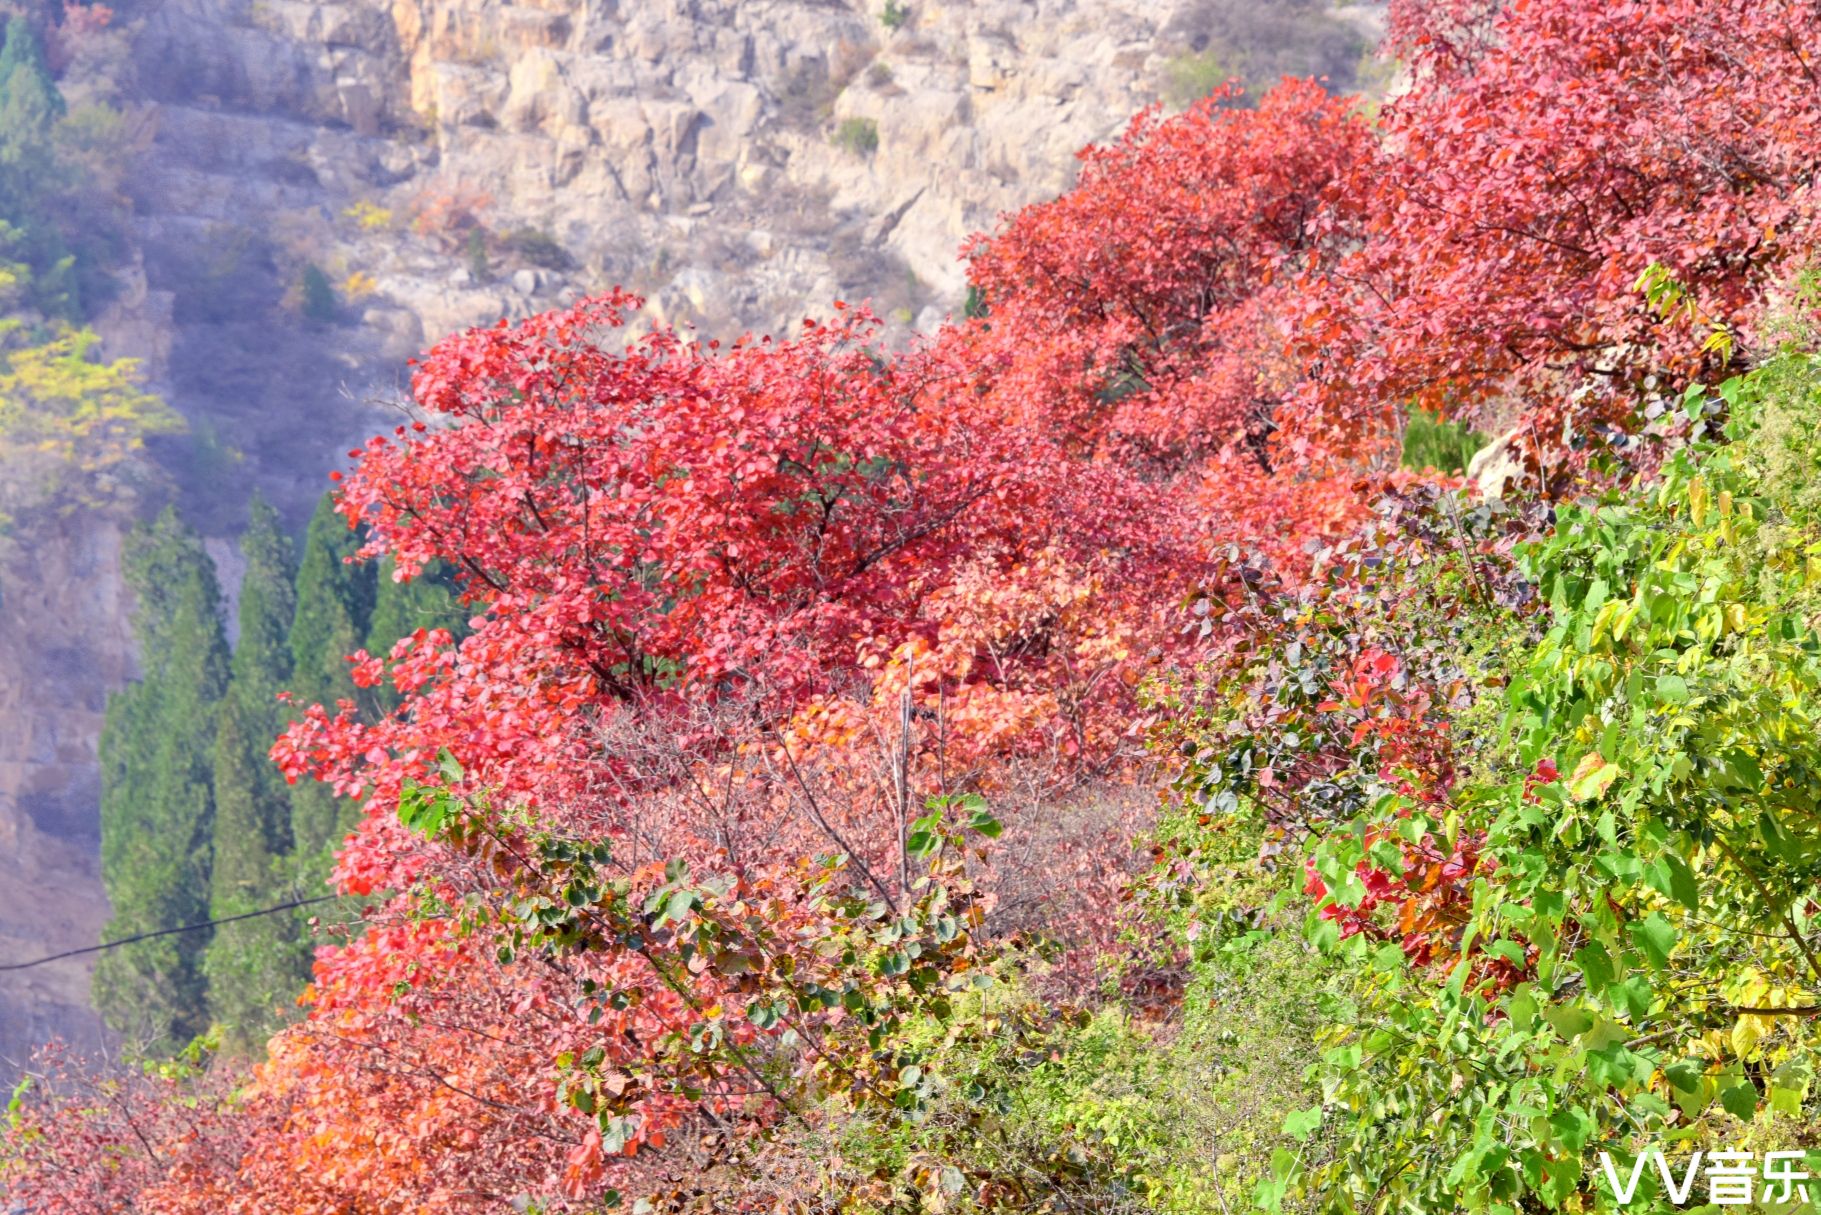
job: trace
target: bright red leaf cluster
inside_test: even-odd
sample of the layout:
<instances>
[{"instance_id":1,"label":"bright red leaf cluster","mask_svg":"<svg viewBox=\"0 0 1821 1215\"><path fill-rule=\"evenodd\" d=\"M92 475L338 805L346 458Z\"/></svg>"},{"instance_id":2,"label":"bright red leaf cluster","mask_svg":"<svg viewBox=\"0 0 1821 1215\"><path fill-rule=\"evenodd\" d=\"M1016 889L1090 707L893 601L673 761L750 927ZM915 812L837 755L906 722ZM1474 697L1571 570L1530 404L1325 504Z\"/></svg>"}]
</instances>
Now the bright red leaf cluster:
<instances>
[{"instance_id":1,"label":"bright red leaf cluster","mask_svg":"<svg viewBox=\"0 0 1821 1215\"><path fill-rule=\"evenodd\" d=\"M1821 120L1821 16L1804 0L1651 0L1586 4L1531 0L1404 0L1392 6L1393 47L1408 59L1413 87L1384 107L1382 151L1343 187L1368 217L1364 240L1318 266L1304 284L1300 348L1310 381L1299 423L1330 439L1345 438L1414 401L1449 413L1484 405L1501 421L1541 408L1538 441L1558 443L1572 396L1584 394L1580 424L1625 419L1650 375L1684 379L1723 359L1701 350L1705 329L1662 323L1635 286L1650 264L1663 264L1712 318L1747 333L1773 285L1803 264L1815 246L1817 150L1813 134Z\"/></svg>"},{"instance_id":2,"label":"bright red leaf cluster","mask_svg":"<svg viewBox=\"0 0 1821 1215\"><path fill-rule=\"evenodd\" d=\"M1285 322L1298 273L1316 256L1336 257L1357 243L1365 210L1339 185L1376 159L1376 138L1351 98L1331 98L1313 81L1286 80L1251 110L1231 108L1241 91L1235 84L1171 119L1154 109L1139 114L1118 143L1084 151L1079 185L1054 202L1029 207L1009 220L1001 234L971 245L971 276L987 307L987 324L955 331L953 338L972 344L969 361L998 394L1051 415L1069 447L1165 474L1179 473L1234 443L1244 443L1265 466L1277 407L1300 373L1284 359Z\"/></svg>"}]
</instances>

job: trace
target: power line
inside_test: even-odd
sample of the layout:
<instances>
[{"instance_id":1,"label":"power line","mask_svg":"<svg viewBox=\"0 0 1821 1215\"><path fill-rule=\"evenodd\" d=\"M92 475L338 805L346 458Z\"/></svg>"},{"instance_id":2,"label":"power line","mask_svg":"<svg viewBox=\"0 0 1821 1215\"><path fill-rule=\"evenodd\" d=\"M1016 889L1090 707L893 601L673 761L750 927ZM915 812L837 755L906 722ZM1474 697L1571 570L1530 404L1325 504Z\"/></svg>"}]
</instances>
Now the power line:
<instances>
[{"instance_id":1,"label":"power line","mask_svg":"<svg viewBox=\"0 0 1821 1215\"><path fill-rule=\"evenodd\" d=\"M0 972L23 970L56 961L103 951L141 941L213 927L333 900L344 897L339 895L324 895L291 901L259 910L191 924L143 933L83 948L66 951L25 962L0 965Z\"/></svg>"}]
</instances>

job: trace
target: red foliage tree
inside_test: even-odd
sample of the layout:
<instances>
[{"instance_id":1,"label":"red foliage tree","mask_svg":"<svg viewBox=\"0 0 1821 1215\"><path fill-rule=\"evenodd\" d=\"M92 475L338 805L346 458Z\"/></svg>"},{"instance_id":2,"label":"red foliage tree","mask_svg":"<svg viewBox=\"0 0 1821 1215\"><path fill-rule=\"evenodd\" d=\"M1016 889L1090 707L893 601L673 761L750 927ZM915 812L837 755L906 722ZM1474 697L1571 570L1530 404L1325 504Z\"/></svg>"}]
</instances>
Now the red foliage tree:
<instances>
[{"instance_id":1,"label":"red foliage tree","mask_svg":"<svg viewBox=\"0 0 1821 1215\"><path fill-rule=\"evenodd\" d=\"M1717 357L1700 350L1704 334L1662 322L1635 286L1651 263L1662 263L1712 317L1745 332L1773 286L1813 249L1817 152L1812 133L1821 123L1821 14L1800 0L1652 0L1619 4L1406 2L1391 14L1396 49L1409 57L1414 86L1383 111L1384 155L1364 164L1345 190L1369 218L1363 243L1323 262L1304 284L1300 353L1312 381L1295 422L1304 432L1331 442L1386 427L1412 402L1451 412L1511 397L1523 408L1552 403L1538 437L1556 443L1568 395L1587 390L1585 413L1594 419L1628 414L1646 377L1697 375Z\"/></svg>"},{"instance_id":2,"label":"red foliage tree","mask_svg":"<svg viewBox=\"0 0 1821 1215\"><path fill-rule=\"evenodd\" d=\"M1117 143L1084 150L1079 184L1057 200L1020 211L995 237L971 245L971 277L990 311L985 323L955 335L972 341L968 361L1022 408L1050 410L1070 447L1108 456L1153 474L1179 473L1239 440L1264 464L1277 405L1296 374L1283 360L1285 296L1309 257L1339 254L1355 241L1362 212L1336 184L1374 157L1374 136L1352 99L1330 97L1316 82L1287 80L1264 95L1257 110L1232 107L1243 90L1231 84L1183 114L1167 119L1154 109L1140 113Z\"/></svg>"},{"instance_id":3,"label":"red foliage tree","mask_svg":"<svg viewBox=\"0 0 1821 1215\"><path fill-rule=\"evenodd\" d=\"M412 850L387 823L402 780L424 775L440 749L452 750L493 794L583 815L600 775L594 732L617 712L663 713L685 700L764 688L775 720L850 689L865 670L923 653L920 696L985 710L988 684L1007 713L1015 691L1042 697L1069 675L1054 646L1068 640L1076 668L1094 657L1093 634L1113 660L1157 639L1159 590L1193 565L1200 542L1180 510L1113 466L1072 459L1046 423L1006 415L1003 400L959 391L936 352L882 360L867 347L874 324L862 316L785 344L744 344L724 354L685 346L662 334L610 355L599 342L634 301L615 297L509 328L475 331L441 345L415 379L420 404L463 421L405 443L376 439L361 455L341 499L406 577L434 556L457 561L482 626L455 651L424 635L402 642L390 677L409 698L398 715L375 724L313 712L277 752L292 775L317 769L377 809L372 841L343 855L342 874L353 889L399 888L413 878ZM1118 732L1077 715L1068 744L1088 759L1117 745ZM1120 680L1100 680L1098 695L1072 707L1105 722L1126 691ZM384 664L361 657L357 678L380 679ZM1070 611L1086 595L1101 611Z\"/></svg>"},{"instance_id":4,"label":"red foliage tree","mask_svg":"<svg viewBox=\"0 0 1821 1215\"><path fill-rule=\"evenodd\" d=\"M278 1039L260 1094L286 1111L266 1163L236 1176L254 1194L294 1172L362 1201L455 1205L458 1194L566 1193L579 1201L626 1176L609 1158L717 1124L767 1118L779 1099L725 1072L700 1077L651 1044L720 1023L731 979L714 967L665 979L670 963L609 940L557 973L497 962L498 923L461 938L423 919L423 904L519 903L550 884L525 858L536 836L608 841L641 889L679 856L726 878L740 906L766 893L769 923L803 922L781 949L791 974L816 974L808 945L839 930L786 858L837 848L888 908L914 905L908 844L925 795L1005 785L1010 762L1051 792L1133 750L1125 715L1142 662L1170 640L1167 588L1192 582L1205 541L1183 508L1119 467L1070 452L1043 411L1013 412L1006 397L958 390L950 351L937 346L885 360L869 347L875 324L862 314L789 343L744 343L722 353L659 334L612 352L612 336L636 301L616 295L566 312L452 338L426 359L413 384L419 404L458 422L371 442L344 483L342 505L407 577L433 557L458 563L477 627L461 644L420 632L385 659L355 655L357 682L391 677L405 697L399 711L377 722L314 708L274 752L292 775L316 772L368 805L367 821L341 852L337 880L354 893L408 892L375 911L363 940L321 953L310 1021ZM398 811L420 781L496 807L503 825L484 855L414 833ZM565 1060L588 1056L640 1081L618 1092L616 1133L558 1102ZM653 993L606 1018L563 994L580 983Z\"/></svg>"}]
</instances>

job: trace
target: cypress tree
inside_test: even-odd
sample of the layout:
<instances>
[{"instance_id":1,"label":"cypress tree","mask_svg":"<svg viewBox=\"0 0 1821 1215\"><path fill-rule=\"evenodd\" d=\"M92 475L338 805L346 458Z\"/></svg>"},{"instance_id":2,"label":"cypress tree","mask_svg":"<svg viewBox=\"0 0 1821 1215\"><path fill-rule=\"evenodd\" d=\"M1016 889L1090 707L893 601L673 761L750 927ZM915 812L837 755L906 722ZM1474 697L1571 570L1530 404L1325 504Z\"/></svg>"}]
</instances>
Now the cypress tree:
<instances>
[{"instance_id":1,"label":"cypress tree","mask_svg":"<svg viewBox=\"0 0 1821 1215\"><path fill-rule=\"evenodd\" d=\"M64 114L67 106L48 69L39 40L27 21L15 15L6 24L4 44L0 46L0 172L5 172L12 197L0 197L15 221L22 218L46 183L29 180L28 174L46 175L52 159L51 137L53 122Z\"/></svg>"},{"instance_id":2,"label":"cypress tree","mask_svg":"<svg viewBox=\"0 0 1821 1215\"><path fill-rule=\"evenodd\" d=\"M208 916L213 818L212 771L220 700L226 688L229 664L215 571L199 539L168 507L151 526L135 531L125 555L125 574L138 600L134 627L140 648L141 681L110 697L101 740L103 877L114 913L105 940L201 922ZM208 1028L207 1003L201 959L209 933L196 930L109 950L98 961L93 987L95 1002L111 1028L154 1054L178 1049Z\"/></svg>"},{"instance_id":3,"label":"cypress tree","mask_svg":"<svg viewBox=\"0 0 1821 1215\"><path fill-rule=\"evenodd\" d=\"M40 201L50 193L54 184L55 157L52 127L65 110L65 103L48 69L37 37L27 21L15 15L6 24L4 44L0 46L0 218L21 226L40 221Z\"/></svg>"},{"instance_id":4,"label":"cypress tree","mask_svg":"<svg viewBox=\"0 0 1821 1215\"><path fill-rule=\"evenodd\" d=\"M291 790L266 753L291 716L278 694L290 687L294 663L289 637L296 610L296 566L291 539L283 531L276 511L256 495L240 546L248 562L238 605L239 639L232 658L230 687L222 706L214 753L215 828L209 916L217 920L269 907L295 895L281 862L291 849ZM233 1048L246 1049L256 1045L276 1024L280 1007L308 981L308 949L297 916L278 914L218 926L204 959L211 1009Z\"/></svg>"},{"instance_id":5,"label":"cypress tree","mask_svg":"<svg viewBox=\"0 0 1821 1215\"><path fill-rule=\"evenodd\" d=\"M372 563L351 562L362 541L335 510L331 496L324 495L309 523L297 579L297 604L289 642L294 662L293 689L298 706L321 703L333 714L339 700L358 701L346 657L363 647L372 616L376 587ZM325 784L302 781L291 790L294 849L306 872L327 873L327 859L357 816L354 804L333 798Z\"/></svg>"},{"instance_id":6,"label":"cypress tree","mask_svg":"<svg viewBox=\"0 0 1821 1215\"><path fill-rule=\"evenodd\" d=\"M459 600L459 590L451 567L440 561L432 562L410 581L395 581L390 557L378 566L376 598L365 648L377 657L387 657L397 642L421 629L447 628L457 640L466 635L468 614ZM400 702L396 690L388 684L366 690L362 708L376 715L392 712Z\"/></svg>"}]
</instances>

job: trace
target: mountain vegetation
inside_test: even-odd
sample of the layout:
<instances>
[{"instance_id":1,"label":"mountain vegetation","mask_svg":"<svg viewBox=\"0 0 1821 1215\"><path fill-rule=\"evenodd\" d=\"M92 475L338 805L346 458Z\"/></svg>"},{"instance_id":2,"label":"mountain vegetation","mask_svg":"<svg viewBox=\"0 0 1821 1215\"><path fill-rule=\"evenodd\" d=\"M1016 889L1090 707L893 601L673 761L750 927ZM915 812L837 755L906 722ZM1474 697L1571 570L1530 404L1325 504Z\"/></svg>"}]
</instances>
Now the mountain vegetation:
<instances>
[{"instance_id":1,"label":"mountain vegetation","mask_svg":"<svg viewBox=\"0 0 1821 1215\"><path fill-rule=\"evenodd\" d=\"M311 517L297 574L295 615L289 636L293 675L292 690L298 703L332 706L354 701L358 693L345 658L363 645L374 606L376 583L372 565L353 563L361 543L325 495ZM340 838L338 827L348 814L327 789L306 785L293 791L290 834L300 858L314 858L320 873L326 874L331 850Z\"/></svg>"},{"instance_id":2,"label":"mountain vegetation","mask_svg":"<svg viewBox=\"0 0 1821 1215\"><path fill-rule=\"evenodd\" d=\"M237 641L229 657L214 567L200 541L171 508L129 539L129 569L136 597L143 679L112 697L102 741L104 880L116 914L108 934L114 938L224 920L213 930L163 936L108 953L97 974L96 1004L122 1039L152 1057L171 1055L203 1036L234 1054L252 1054L288 1015L308 981L317 928L349 919L358 908L324 905L333 853L348 828L342 802L315 786L293 786L267 757L273 742L297 716L297 698L356 700L345 654L366 644L390 646L422 629L463 630L460 605L444 576L394 583L376 597L373 566L348 563L359 545L326 500L306 535L301 564L275 510L256 495L240 546L247 565L239 588ZM265 908L300 903L294 915L259 915ZM382 715L384 702L360 693L370 715Z\"/></svg>"},{"instance_id":3,"label":"mountain vegetation","mask_svg":"<svg viewBox=\"0 0 1821 1215\"><path fill-rule=\"evenodd\" d=\"M444 339L414 366L411 419L355 451L308 531L294 578L277 522L256 507L232 659L206 555L171 512L135 541L145 678L109 706L106 849L118 929L162 926L332 884L353 912L308 943L293 912L111 950L96 986L146 1057L110 1073L52 1053L16 1093L0 1130L0 1192L26 1211L360 1215L484 1211L765 1213L1675 1211L1674 1179L1742 1150L1821 1171L1821 828L1817 822L1821 269L1816 264L1821 10L1792 0L1394 0L1387 39L1409 86L1378 108L1291 77L1253 94L1231 81L1175 116L1151 109L1083 158L1076 186L971 240L966 313L899 350L867 309L839 302L791 336L716 343L650 323L627 291ZM1460 474L1481 444L1523 473L1493 496ZM1745 1201L1778 1213L1811 1205L1768 1184ZM295 1019L273 1010L314 948Z\"/></svg>"},{"instance_id":4,"label":"mountain vegetation","mask_svg":"<svg viewBox=\"0 0 1821 1215\"><path fill-rule=\"evenodd\" d=\"M102 836L103 870L115 915L106 934L113 939L207 919L211 848L215 814L212 771L221 701L228 685L229 662L214 568L199 540L169 509L135 536L127 560L128 577L140 607L136 620L143 680L111 698L101 741L103 773ZM194 934L158 938L109 952L98 965L95 980L96 1004L116 1030L170 1051L207 1029L206 990L201 971L203 938Z\"/></svg>"},{"instance_id":5,"label":"mountain vegetation","mask_svg":"<svg viewBox=\"0 0 1821 1215\"><path fill-rule=\"evenodd\" d=\"M0 50L0 475L0 553L10 553L37 517L100 509L127 518L157 499L158 474L144 456L146 438L182 430L180 417L144 389L136 361L103 358L98 337L83 324L107 295L124 208L117 191L127 139L121 115L112 105L118 48L107 27L106 9L72 9L59 31L69 59L63 78L81 99L71 105L47 64L41 26L17 12L6 20Z\"/></svg>"},{"instance_id":6,"label":"mountain vegetation","mask_svg":"<svg viewBox=\"0 0 1821 1215\"><path fill-rule=\"evenodd\" d=\"M294 851L290 788L266 760L266 739L283 731L289 716L282 698L292 686L295 669L290 640L296 618L297 574L293 546L273 509L256 496L241 546L247 565L239 590L238 633L213 756L213 793L216 807L210 870L209 919L229 921L297 896L283 863ZM263 917L220 924L213 932L204 960L211 1019L244 1045L256 1043L273 1027L274 1010L283 1007L307 981L309 957L294 923L286 918Z\"/></svg>"}]
</instances>

